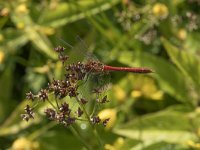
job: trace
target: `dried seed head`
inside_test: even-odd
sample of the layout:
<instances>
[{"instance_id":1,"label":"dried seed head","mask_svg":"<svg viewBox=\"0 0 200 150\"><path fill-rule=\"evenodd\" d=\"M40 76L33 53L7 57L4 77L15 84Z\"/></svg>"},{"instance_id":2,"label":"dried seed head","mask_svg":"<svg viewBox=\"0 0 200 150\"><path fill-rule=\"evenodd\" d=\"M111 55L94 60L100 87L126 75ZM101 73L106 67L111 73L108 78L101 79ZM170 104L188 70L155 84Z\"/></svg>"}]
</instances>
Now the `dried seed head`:
<instances>
[{"instance_id":1,"label":"dried seed head","mask_svg":"<svg viewBox=\"0 0 200 150\"><path fill-rule=\"evenodd\" d=\"M66 124L65 118L66 118L64 113L60 113L56 114L56 120L61 124Z\"/></svg>"},{"instance_id":2,"label":"dried seed head","mask_svg":"<svg viewBox=\"0 0 200 150\"><path fill-rule=\"evenodd\" d=\"M72 86L68 88L68 95L71 97L76 97L79 93L77 91L77 87L74 87Z\"/></svg>"},{"instance_id":3,"label":"dried seed head","mask_svg":"<svg viewBox=\"0 0 200 150\"><path fill-rule=\"evenodd\" d=\"M110 101L107 99L107 95L105 96L101 99L101 103L105 103Z\"/></svg>"},{"instance_id":4,"label":"dried seed head","mask_svg":"<svg viewBox=\"0 0 200 150\"><path fill-rule=\"evenodd\" d=\"M29 115L29 117L34 119L34 118L33 114L34 116L33 109L28 105L26 105L25 109L24 107L25 112Z\"/></svg>"},{"instance_id":5,"label":"dried seed head","mask_svg":"<svg viewBox=\"0 0 200 150\"><path fill-rule=\"evenodd\" d=\"M82 104L86 104L88 101L83 98L80 99L80 100Z\"/></svg>"},{"instance_id":6,"label":"dried seed head","mask_svg":"<svg viewBox=\"0 0 200 150\"><path fill-rule=\"evenodd\" d=\"M67 126L72 124L75 123L76 119L75 117L71 115L73 110L71 108L69 104L65 102L61 102L56 99L62 99L67 96L71 97L70 98L74 97L78 98L78 102L79 100L84 106L88 101L83 98L79 98L79 94L78 89L80 85L80 81L84 79L88 73L93 72L101 72L103 69L103 64L102 64L98 62L92 61L85 64L79 62L65 66L64 64L65 62L68 58L68 56L64 55L64 47L59 46L54 49L58 54L59 58L59 59L63 64L64 70L67 71L63 80L57 80L53 79L52 83L48 83L48 85L46 89L41 89L37 95L34 95L30 92L26 94L26 98L31 100L33 101L36 97L40 100L44 102L49 99L48 98L49 94L52 93L55 95L55 100L57 104L55 107L53 103L52 104L49 100L48 102L52 105L52 108L48 108L44 110L45 115L46 113L47 118L53 121L55 121L62 125ZM28 121L31 117L33 120L34 116L33 109L28 105L24 109L26 113L21 115L22 119ZM102 121L101 120L98 116L93 116L90 121L94 124L98 124ZM77 117L81 117L84 112L79 106L75 113ZM108 101L106 96L103 97L103 98L99 100L100 103L104 103ZM103 91L99 88L94 90L94 93L99 94ZM102 122L105 126L109 120L107 119Z\"/></svg>"},{"instance_id":7,"label":"dried seed head","mask_svg":"<svg viewBox=\"0 0 200 150\"><path fill-rule=\"evenodd\" d=\"M63 64L68 60L69 56L61 54L59 54L59 59Z\"/></svg>"},{"instance_id":8,"label":"dried seed head","mask_svg":"<svg viewBox=\"0 0 200 150\"><path fill-rule=\"evenodd\" d=\"M110 118L105 119L103 122L102 122L104 127L106 127L107 123L109 122Z\"/></svg>"},{"instance_id":9,"label":"dried seed head","mask_svg":"<svg viewBox=\"0 0 200 150\"><path fill-rule=\"evenodd\" d=\"M62 105L61 103L61 107L60 105L59 111L65 115L68 115L69 117L71 110L69 107L69 103L68 105L65 101Z\"/></svg>"},{"instance_id":10,"label":"dried seed head","mask_svg":"<svg viewBox=\"0 0 200 150\"><path fill-rule=\"evenodd\" d=\"M21 114L21 118L26 121L28 122L30 118L29 117L27 114Z\"/></svg>"},{"instance_id":11,"label":"dried seed head","mask_svg":"<svg viewBox=\"0 0 200 150\"><path fill-rule=\"evenodd\" d=\"M102 89L100 88L96 88L92 90L92 93L99 94L103 93L102 92Z\"/></svg>"},{"instance_id":12,"label":"dried seed head","mask_svg":"<svg viewBox=\"0 0 200 150\"><path fill-rule=\"evenodd\" d=\"M47 101L48 97L48 91L45 89L41 89L38 95L39 99L43 101L44 103L46 99Z\"/></svg>"},{"instance_id":13,"label":"dried seed head","mask_svg":"<svg viewBox=\"0 0 200 150\"><path fill-rule=\"evenodd\" d=\"M60 46L57 47L53 49L55 50L55 51L59 53L60 53L64 52L65 48Z\"/></svg>"},{"instance_id":14,"label":"dried seed head","mask_svg":"<svg viewBox=\"0 0 200 150\"><path fill-rule=\"evenodd\" d=\"M76 119L72 117L67 117L66 120L67 125L66 123L67 126L72 124L76 122L75 121Z\"/></svg>"},{"instance_id":15,"label":"dried seed head","mask_svg":"<svg viewBox=\"0 0 200 150\"><path fill-rule=\"evenodd\" d=\"M34 119L34 113L32 108L28 105L26 105L26 107L24 109L26 114L21 114L21 118L26 121L27 121L31 118Z\"/></svg>"},{"instance_id":16,"label":"dried seed head","mask_svg":"<svg viewBox=\"0 0 200 150\"><path fill-rule=\"evenodd\" d=\"M91 119L92 124L99 124L101 122L101 118L100 120L99 116L95 116L91 118Z\"/></svg>"},{"instance_id":17,"label":"dried seed head","mask_svg":"<svg viewBox=\"0 0 200 150\"><path fill-rule=\"evenodd\" d=\"M44 111L46 115L49 120L55 120L56 116L56 111L55 110L51 108L48 108Z\"/></svg>"},{"instance_id":18,"label":"dried seed head","mask_svg":"<svg viewBox=\"0 0 200 150\"><path fill-rule=\"evenodd\" d=\"M79 106L77 111L78 117L81 117L83 113L83 112Z\"/></svg>"},{"instance_id":19,"label":"dried seed head","mask_svg":"<svg viewBox=\"0 0 200 150\"><path fill-rule=\"evenodd\" d=\"M31 91L27 93L26 94L26 99L34 101L35 97L34 95Z\"/></svg>"}]
</instances>

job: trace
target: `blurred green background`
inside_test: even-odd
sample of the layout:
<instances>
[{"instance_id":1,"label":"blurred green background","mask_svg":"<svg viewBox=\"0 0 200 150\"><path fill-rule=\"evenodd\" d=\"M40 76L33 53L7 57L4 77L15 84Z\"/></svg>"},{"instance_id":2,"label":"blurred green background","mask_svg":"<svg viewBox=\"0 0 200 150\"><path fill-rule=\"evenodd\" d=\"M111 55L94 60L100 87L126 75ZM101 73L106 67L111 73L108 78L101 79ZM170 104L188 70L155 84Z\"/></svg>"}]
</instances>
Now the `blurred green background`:
<instances>
[{"instance_id":1,"label":"blurred green background","mask_svg":"<svg viewBox=\"0 0 200 150\"><path fill-rule=\"evenodd\" d=\"M80 48L80 41L75 40L78 34L87 46L87 50L94 53L98 59L107 64L116 66L143 67L149 67L156 72L149 75L126 73L111 73L111 86L107 92L110 102L101 112L101 116L112 118L106 129L100 129L100 136L104 142L106 150L182 150L195 150L200 149L200 79L200 0L175 0L171 1L157 0L45 0L9 0L0 2L0 150L8 149L19 150L62 150L66 149L75 150L84 149L83 144L73 135L69 129L48 121L43 115L43 111L39 107L37 116L34 120L27 123L20 118L25 104L25 93L30 90L37 92L55 77L57 79L61 78L63 73L62 65L58 60L53 48L59 45L66 46L61 39L73 45L75 49L66 48L66 52L70 57L69 63L82 59L80 53L75 50ZM89 144L96 140L84 130L80 130Z\"/></svg>"}]
</instances>

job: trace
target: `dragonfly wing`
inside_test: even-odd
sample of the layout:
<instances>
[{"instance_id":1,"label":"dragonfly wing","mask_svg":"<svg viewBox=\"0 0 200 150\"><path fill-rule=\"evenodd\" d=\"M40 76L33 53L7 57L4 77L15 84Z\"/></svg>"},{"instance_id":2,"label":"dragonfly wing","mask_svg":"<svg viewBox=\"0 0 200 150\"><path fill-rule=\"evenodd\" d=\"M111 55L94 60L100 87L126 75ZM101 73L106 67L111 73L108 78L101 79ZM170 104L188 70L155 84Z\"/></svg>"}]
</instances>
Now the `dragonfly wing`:
<instances>
[{"instance_id":1,"label":"dragonfly wing","mask_svg":"<svg viewBox=\"0 0 200 150\"><path fill-rule=\"evenodd\" d=\"M84 55L85 59L84 61L86 62L91 61L99 61L97 57L93 54L93 50L91 50L88 46L85 41L87 40L83 40L78 34L76 37L76 39L78 44L77 44L79 48L79 51Z\"/></svg>"}]
</instances>

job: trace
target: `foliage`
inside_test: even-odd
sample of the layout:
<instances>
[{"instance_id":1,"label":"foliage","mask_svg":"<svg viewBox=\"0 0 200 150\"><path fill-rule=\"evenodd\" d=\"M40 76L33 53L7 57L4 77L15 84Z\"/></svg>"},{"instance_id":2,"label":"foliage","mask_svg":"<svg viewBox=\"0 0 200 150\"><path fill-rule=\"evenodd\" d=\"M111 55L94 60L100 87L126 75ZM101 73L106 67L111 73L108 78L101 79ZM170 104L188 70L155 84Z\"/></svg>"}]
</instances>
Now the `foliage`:
<instances>
[{"instance_id":1,"label":"foliage","mask_svg":"<svg viewBox=\"0 0 200 150\"><path fill-rule=\"evenodd\" d=\"M71 127L64 127L48 120L44 115L43 109L50 106L43 103L37 108L35 119L28 122L23 121L20 117L25 105L30 102L25 99L25 93L31 90L35 93L46 87L48 83L63 77L62 63L58 61L57 55L53 49L59 45L66 47L65 53L71 58L66 62L71 63L83 60L84 50L94 53L103 63L115 66L142 67L151 68L155 72L148 75L115 72L111 72L110 84L106 93L110 102L103 106L100 113L102 118L112 118L107 128L97 127L98 134L106 150L114 149L141 150L176 149L181 150L200 149L200 124L199 120L200 114L199 104L200 96L199 40L200 36L200 0L157 1L119 0L76 0L54 0L48 1L20 0L10 1L0 1L0 83L1 87L0 94L0 149L63 149L88 149L98 141L91 133L87 123L77 123L73 126L79 134L75 135ZM87 84L83 84L81 91L90 102L95 101L94 95L89 92L89 88L94 82ZM76 41L77 34L81 37L81 41ZM106 79L110 78L105 73ZM89 146L85 146L85 141ZM90 105L87 110L90 111Z\"/></svg>"}]
</instances>

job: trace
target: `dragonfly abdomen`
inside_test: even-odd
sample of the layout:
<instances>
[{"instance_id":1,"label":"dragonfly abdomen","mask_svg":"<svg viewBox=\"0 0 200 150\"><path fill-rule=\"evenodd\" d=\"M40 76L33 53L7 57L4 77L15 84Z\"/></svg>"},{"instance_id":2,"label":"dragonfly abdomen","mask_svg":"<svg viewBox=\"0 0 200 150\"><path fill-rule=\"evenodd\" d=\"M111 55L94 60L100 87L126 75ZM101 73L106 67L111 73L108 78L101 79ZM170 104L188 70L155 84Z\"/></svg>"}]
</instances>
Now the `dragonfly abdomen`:
<instances>
[{"instance_id":1,"label":"dragonfly abdomen","mask_svg":"<svg viewBox=\"0 0 200 150\"><path fill-rule=\"evenodd\" d=\"M104 65L103 70L108 71L121 71L126 72L141 73L152 73L153 71L152 70L147 68L143 68L137 67L138 68L134 67L116 67L112 66Z\"/></svg>"}]
</instances>

